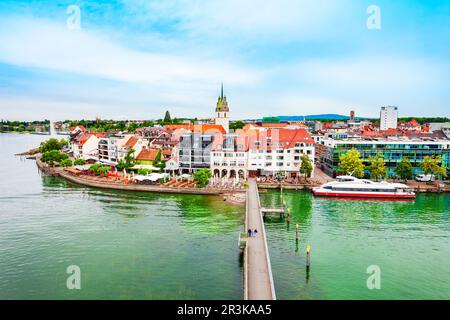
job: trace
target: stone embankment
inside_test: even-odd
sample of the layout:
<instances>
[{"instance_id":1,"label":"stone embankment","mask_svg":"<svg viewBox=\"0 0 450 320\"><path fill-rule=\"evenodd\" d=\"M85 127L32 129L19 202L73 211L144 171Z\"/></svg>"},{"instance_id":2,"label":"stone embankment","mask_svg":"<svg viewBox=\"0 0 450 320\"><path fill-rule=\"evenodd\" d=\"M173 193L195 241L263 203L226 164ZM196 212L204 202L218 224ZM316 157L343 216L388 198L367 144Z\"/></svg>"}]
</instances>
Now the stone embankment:
<instances>
[{"instance_id":1,"label":"stone embankment","mask_svg":"<svg viewBox=\"0 0 450 320\"><path fill-rule=\"evenodd\" d=\"M116 182L108 180L105 178L98 178L87 176L75 175L65 171L61 168L50 167L37 158L36 163L39 169L46 174L61 177L73 183L85 186L97 188L132 191L150 192L161 193L183 194L202 195L209 195L224 196L225 199L231 203L241 203L242 199L245 203L245 196L241 197L237 194L242 193L245 195L245 190L234 190L187 188L180 188L157 185L142 185L131 183L126 184L122 182Z\"/></svg>"}]
</instances>

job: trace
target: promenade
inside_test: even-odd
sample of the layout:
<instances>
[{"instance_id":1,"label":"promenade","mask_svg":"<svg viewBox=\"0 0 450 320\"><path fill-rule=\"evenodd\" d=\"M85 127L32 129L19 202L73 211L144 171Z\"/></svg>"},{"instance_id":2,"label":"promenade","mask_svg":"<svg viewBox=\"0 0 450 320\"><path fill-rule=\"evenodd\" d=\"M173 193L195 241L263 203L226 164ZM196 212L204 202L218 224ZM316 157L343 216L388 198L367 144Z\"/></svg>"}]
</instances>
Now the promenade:
<instances>
[{"instance_id":1,"label":"promenade","mask_svg":"<svg viewBox=\"0 0 450 320\"><path fill-rule=\"evenodd\" d=\"M264 225L262 216L258 190L255 180L250 179L247 194L246 219L246 230L250 229L259 231L256 236L248 238L246 246L246 264L245 269L246 271L244 289L244 297L248 300L274 300L276 299L269 255Z\"/></svg>"}]
</instances>

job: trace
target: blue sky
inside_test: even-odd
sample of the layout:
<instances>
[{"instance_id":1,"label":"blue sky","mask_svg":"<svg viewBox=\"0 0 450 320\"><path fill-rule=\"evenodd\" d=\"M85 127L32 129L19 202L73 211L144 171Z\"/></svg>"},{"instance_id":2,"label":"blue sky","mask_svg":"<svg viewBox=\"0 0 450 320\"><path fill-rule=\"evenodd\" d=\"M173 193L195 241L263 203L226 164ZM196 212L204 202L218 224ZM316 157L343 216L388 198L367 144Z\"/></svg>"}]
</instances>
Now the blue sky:
<instances>
[{"instance_id":1,"label":"blue sky","mask_svg":"<svg viewBox=\"0 0 450 320\"><path fill-rule=\"evenodd\" d=\"M398 105L401 116L450 116L450 1L312 0L293 1L199 0L150 1L136 0L94 1L15 1L1 0L0 5L0 119L40 119L91 118L95 117L144 119L162 117L166 108L177 117L211 117L223 81L233 118L252 118L273 115L297 115L327 113L348 114L351 109L361 116L377 116L381 105ZM366 11L369 5L377 5L381 11L381 30L369 30L366 24L369 15ZM81 11L81 30L71 30L67 27L68 5L78 5Z\"/></svg>"}]
</instances>

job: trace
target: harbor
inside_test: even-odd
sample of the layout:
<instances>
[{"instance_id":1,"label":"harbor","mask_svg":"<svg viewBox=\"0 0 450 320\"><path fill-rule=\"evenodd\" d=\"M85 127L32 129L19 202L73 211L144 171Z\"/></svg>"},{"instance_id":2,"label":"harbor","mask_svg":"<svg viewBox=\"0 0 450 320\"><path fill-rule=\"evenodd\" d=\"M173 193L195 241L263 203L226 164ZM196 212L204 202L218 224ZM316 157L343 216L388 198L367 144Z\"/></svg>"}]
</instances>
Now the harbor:
<instances>
[{"instance_id":1,"label":"harbor","mask_svg":"<svg viewBox=\"0 0 450 320\"><path fill-rule=\"evenodd\" d=\"M3 280L0 284L2 298L49 299L245 299L244 278L246 266L236 243L238 235L245 232L246 208L241 206L231 206L219 196L189 195L94 188L71 182L63 178L40 174L35 162L12 156L35 146L45 137L26 135L1 135L0 144L9 155L3 160L0 204L2 208L0 228L0 265ZM283 188L283 200L278 189L261 189L259 195L261 208L281 208L285 205L290 211L290 222L275 212L264 217L264 229L276 299L446 299L450 285L448 240L450 236L449 206L450 200L448 193L419 193L414 201L393 202L340 200L314 197L309 190L290 190ZM78 263L84 275L83 289L78 292L65 290L66 266ZM366 286L368 265L379 265L383 273L382 290L368 290ZM307 273L306 247L311 246L311 268ZM264 267L268 260L262 259L257 267ZM258 233L262 240L262 231L257 224ZM298 223L298 242L295 227Z\"/></svg>"}]
</instances>

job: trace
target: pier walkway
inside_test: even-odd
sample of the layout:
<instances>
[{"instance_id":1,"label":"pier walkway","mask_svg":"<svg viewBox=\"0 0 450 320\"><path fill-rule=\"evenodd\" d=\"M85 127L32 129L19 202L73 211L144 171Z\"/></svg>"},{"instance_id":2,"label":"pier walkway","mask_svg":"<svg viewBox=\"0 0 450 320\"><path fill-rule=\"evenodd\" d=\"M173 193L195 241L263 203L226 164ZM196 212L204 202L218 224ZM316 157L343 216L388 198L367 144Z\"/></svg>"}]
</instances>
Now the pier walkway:
<instances>
[{"instance_id":1,"label":"pier walkway","mask_svg":"<svg viewBox=\"0 0 450 320\"><path fill-rule=\"evenodd\" d=\"M244 298L247 300L275 300L276 298L273 282L270 259L267 244L266 236L261 209L258 188L255 180L250 179L247 194L245 230L252 229L257 229L258 233L255 237L248 238L245 250L245 260L244 291Z\"/></svg>"}]
</instances>

